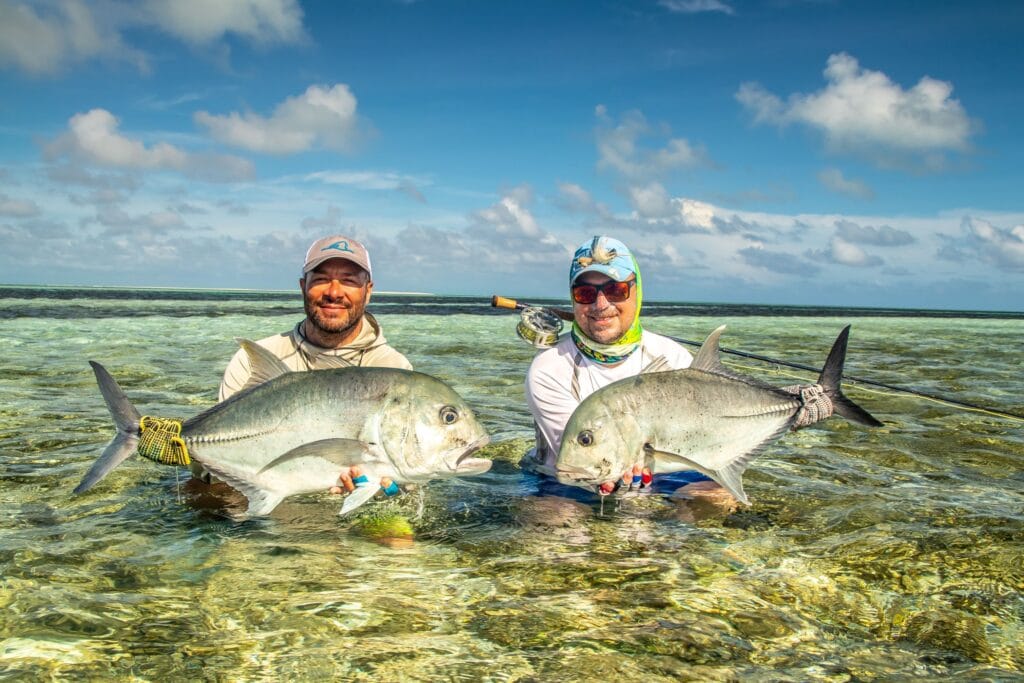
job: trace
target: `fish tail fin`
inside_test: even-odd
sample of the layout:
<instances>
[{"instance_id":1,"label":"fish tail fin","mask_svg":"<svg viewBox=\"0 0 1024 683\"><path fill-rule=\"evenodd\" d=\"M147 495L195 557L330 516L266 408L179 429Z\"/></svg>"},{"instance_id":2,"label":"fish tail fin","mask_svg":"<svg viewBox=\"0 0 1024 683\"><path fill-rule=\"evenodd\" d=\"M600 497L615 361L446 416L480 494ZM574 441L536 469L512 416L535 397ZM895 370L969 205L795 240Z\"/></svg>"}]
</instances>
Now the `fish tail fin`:
<instances>
[{"instance_id":1,"label":"fish tail fin","mask_svg":"<svg viewBox=\"0 0 1024 683\"><path fill-rule=\"evenodd\" d=\"M841 389L841 384L850 329L848 324L840 333L833 345L818 381L832 402L835 413L849 420L866 426L879 427L882 423L865 410L844 395Z\"/></svg>"},{"instance_id":2,"label":"fish tail fin","mask_svg":"<svg viewBox=\"0 0 1024 683\"><path fill-rule=\"evenodd\" d=\"M117 431L112 441L107 445L102 454L93 464L74 490L75 495L88 490L135 452L139 441L139 424L141 416L117 383L104 367L98 363L90 361L95 374L100 391L114 420Z\"/></svg>"}]
</instances>

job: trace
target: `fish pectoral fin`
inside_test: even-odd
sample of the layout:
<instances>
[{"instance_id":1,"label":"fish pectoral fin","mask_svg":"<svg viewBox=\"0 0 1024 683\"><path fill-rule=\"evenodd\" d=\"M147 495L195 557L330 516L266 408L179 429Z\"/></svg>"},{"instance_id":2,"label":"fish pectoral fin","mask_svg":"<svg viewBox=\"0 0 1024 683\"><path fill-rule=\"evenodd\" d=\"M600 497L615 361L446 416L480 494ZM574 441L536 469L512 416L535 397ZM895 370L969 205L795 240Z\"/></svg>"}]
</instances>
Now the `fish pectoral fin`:
<instances>
[{"instance_id":1,"label":"fish pectoral fin","mask_svg":"<svg viewBox=\"0 0 1024 683\"><path fill-rule=\"evenodd\" d=\"M248 501L248 506L246 512L248 516L255 517L267 515L277 507L283 499L281 496L273 492L251 486L242 491Z\"/></svg>"},{"instance_id":2,"label":"fish pectoral fin","mask_svg":"<svg viewBox=\"0 0 1024 683\"><path fill-rule=\"evenodd\" d=\"M244 390L276 378L292 371L283 362L268 350L252 341L240 338L235 338L241 348L245 351L250 363L251 369L250 377L242 388Z\"/></svg>"},{"instance_id":3,"label":"fish pectoral fin","mask_svg":"<svg viewBox=\"0 0 1024 683\"><path fill-rule=\"evenodd\" d=\"M370 444L356 439L348 439L335 438L316 441L305 444L284 453L271 461L258 471L259 475L287 461L309 457L320 458L337 464L341 468L347 467L364 462L369 451Z\"/></svg>"},{"instance_id":4,"label":"fish pectoral fin","mask_svg":"<svg viewBox=\"0 0 1024 683\"><path fill-rule=\"evenodd\" d=\"M379 481L371 481L358 487L355 491L349 494L346 498L339 512L339 516L343 516L353 511L371 499L381 488Z\"/></svg>"},{"instance_id":5,"label":"fish pectoral fin","mask_svg":"<svg viewBox=\"0 0 1024 683\"><path fill-rule=\"evenodd\" d=\"M712 470L703 466L691 459L676 453L656 449L648 445L645 449L648 456L676 464L680 464L702 473L716 481L740 502L744 504L749 504L749 500L744 491L742 481L742 475L757 452L748 453L734 460L726 466L718 470Z\"/></svg>"},{"instance_id":6,"label":"fish pectoral fin","mask_svg":"<svg viewBox=\"0 0 1024 683\"><path fill-rule=\"evenodd\" d=\"M709 476L713 475L698 463L678 453L658 449L647 444L644 449L646 455L656 460L661 460L675 464L684 466L688 469L697 470Z\"/></svg>"},{"instance_id":7,"label":"fish pectoral fin","mask_svg":"<svg viewBox=\"0 0 1024 683\"><path fill-rule=\"evenodd\" d=\"M207 462L202 462L203 467L216 477L241 493L246 497L248 504L245 515L247 517L256 517L268 515L282 501L284 497L277 493L258 486L252 483L244 476L238 474L220 464L214 465Z\"/></svg>"}]
</instances>

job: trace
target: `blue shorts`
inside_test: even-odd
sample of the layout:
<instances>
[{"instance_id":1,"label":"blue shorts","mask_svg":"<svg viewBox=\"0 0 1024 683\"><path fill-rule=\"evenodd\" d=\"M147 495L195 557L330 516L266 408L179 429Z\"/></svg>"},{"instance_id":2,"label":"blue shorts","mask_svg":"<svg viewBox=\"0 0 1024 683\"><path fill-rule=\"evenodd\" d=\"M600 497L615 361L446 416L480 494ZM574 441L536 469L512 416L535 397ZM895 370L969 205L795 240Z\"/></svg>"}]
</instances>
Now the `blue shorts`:
<instances>
[{"instance_id":1,"label":"blue shorts","mask_svg":"<svg viewBox=\"0 0 1024 683\"><path fill-rule=\"evenodd\" d=\"M642 491L657 494L670 494L679 488L691 483L713 480L702 473L695 471L682 471L673 473L659 474L654 476L651 484ZM583 501L593 500L599 494L582 488L559 483L556 479L543 475L530 472L526 472L526 476L536 478L537 482L537 494L563 497Z\"/></svg>"}]
</instances>

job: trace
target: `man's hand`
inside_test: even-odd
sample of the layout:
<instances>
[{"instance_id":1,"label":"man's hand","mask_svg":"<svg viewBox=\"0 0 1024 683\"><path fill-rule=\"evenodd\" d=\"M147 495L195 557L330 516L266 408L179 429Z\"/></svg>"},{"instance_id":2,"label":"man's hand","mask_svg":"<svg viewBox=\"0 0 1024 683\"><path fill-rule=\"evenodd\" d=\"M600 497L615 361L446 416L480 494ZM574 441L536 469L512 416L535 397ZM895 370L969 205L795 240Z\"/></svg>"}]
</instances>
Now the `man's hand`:
<instances>
[{"instance_id":1,"label":"man's hand","mask_svg":"<svg viewBox=\"0 0 1024 683\"><path fill-rule=\"evenodd\" d=\"M606 482L600 485L598 491L600 495L605 496L619 490L623 490L627 491L632 488L641 489L650 485L653 478L650 468L643 467L639 464L635 464L632 468L624 472L619 480L612 482Z\"/></svg>"},{"instance_id":2,"label":"man's hand","mask_svg":"<svg viewBox=\"0 0 1024 683\"><path fill-rule=\"evenodd\" d=\"M352 466L347 470L343 470L338 479L339 485L332 486L328 492L334 495L339 495L343 493L351 493L360 485L368 483L368 478L362 474L360 466ZM388 477L381 477L380 482L381 488L387 496L393 496L400 492L398 485Z\"/></svg>"}]
</instances>

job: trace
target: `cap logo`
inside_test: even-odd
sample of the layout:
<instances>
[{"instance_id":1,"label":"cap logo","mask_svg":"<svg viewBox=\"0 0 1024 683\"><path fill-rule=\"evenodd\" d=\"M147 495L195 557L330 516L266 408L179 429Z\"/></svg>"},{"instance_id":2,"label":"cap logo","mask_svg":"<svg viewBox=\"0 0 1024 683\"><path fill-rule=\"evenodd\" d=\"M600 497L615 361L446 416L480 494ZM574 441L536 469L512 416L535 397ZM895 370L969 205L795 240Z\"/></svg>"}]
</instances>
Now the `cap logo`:
<instances>
[{"instance_id":1,"label":"cap logo","mask_svg":"<svg viewBox=\"0 0 1024 683\"><path fill-rule=\"evenodd\" d=\"M617 250L614 248L609 248L605 246L605 242L603 237L595 237L590 249L594 261L603 264L607 264L617 257Z\"/></svg>"},{"instance_id":2,"label":"cap logo","mask_svg":"<svg viewBox=\"0 0 1024 683\"><path fill-rule=\"evenodd\" d=\"M329 245L324 247L320 250L321 252L329 250L336 250L349 253L355 253L349 246L348 241L340 240Z\"/></svg>"}]
</instances>

